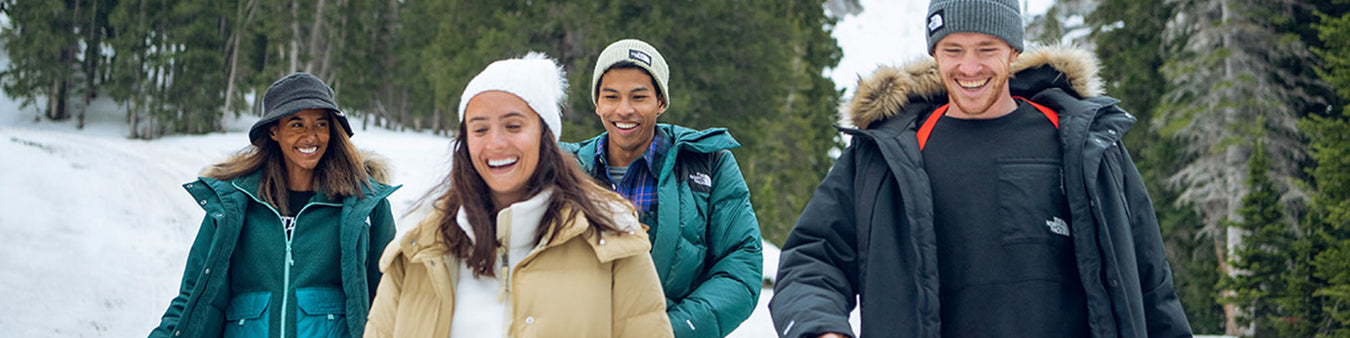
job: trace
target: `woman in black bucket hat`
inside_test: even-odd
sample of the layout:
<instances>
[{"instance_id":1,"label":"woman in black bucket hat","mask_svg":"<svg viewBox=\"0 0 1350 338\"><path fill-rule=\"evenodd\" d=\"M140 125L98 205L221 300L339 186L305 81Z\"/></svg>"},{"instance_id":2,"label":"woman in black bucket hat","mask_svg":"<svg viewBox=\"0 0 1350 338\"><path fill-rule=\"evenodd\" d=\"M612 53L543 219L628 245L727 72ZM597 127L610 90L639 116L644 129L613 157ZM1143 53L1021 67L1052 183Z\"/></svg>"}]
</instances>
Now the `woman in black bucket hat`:
<instances>
[{"instance_id":1,"label":"woman in black bucket hat","mask_svg":"<svg viewBox=\"0 0 1350 338\"><path fill-rule=\"evenodd\" d=\"M249 129L250 144L224 161L206 168L199 179L184 186L206 213L188 257L179 295L175 297L150 337L353 337L362 334L369 306L380 277L377 264L380 253L396 232L387 196L398 188L385 184L388 171L383 161L358 151L348 138L353 134L345 115L336 107L332 89L312 74L296 73L279 79L266 91L263 102L266 115Z\"/></svg>"}]
</instances>

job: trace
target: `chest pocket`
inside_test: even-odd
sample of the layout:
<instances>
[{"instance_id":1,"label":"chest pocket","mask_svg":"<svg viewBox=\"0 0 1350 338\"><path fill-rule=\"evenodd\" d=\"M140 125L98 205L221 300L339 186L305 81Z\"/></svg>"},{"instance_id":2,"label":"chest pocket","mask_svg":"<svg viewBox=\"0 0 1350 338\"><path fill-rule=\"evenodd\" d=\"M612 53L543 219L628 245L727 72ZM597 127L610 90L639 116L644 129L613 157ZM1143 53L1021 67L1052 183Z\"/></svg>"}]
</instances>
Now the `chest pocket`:
<instances>
[{"instance_id":1,"label":"chest pocket","mask_svg":"<svg viewBox=\"0 0 1350 338\"><path fill-rule=\"evenodd\" d=\"M350 337L349 331L345 316L345 295L340 289L321 287L296 289L298 311L296 328L298 337Z\"/></svg>"},{"instance_id":2,"label":"chest pocket","mask_svg":"<svg viewBox=\"0 0 1350 338\"><path fill-rule=\"evenodd\" d=\"M1036 243L1063 244L1058 242L1067 242L1070 235L1067 213L1067 202L1063 187L1063 176L1059 162L1048 160L1000 160L998 164L997 196L999 207L999 217L1003 244Z\"/></svg>"},{"instance_id":3,"label":"chest pocket","mask_svg":"<svg viewBox=\"0 0 1350 338\"><path fill-rule=\"evenodd\" d=\"M254 292L242 294L231 299L225 313L226 321L222 336L228 338L235 337L267 337L269 333L269 326L270 292Z\"/></svg>"}]
</instances>

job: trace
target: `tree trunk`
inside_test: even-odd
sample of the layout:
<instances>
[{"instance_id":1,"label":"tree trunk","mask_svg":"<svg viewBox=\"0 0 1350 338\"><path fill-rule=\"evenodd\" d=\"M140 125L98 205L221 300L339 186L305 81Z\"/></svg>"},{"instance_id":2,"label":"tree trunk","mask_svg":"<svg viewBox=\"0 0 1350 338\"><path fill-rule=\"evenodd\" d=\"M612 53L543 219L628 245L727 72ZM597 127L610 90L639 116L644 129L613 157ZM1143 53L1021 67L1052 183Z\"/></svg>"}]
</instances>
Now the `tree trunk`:
<instances>
[{"instance_id":1,"label":"tree trunk","mask_svg":"<svg viewBox=\"0 0 1350 338\"><path fill-rule=\"evenodd\" d=\"M443 113L440 109L436 109L433 114L432 122L433 134L439 135L443 132L449 129L442 125L442 117ZM559 131L553 131L556 133Z\"/></svg>"},{"instance_id":2,"label":"tree trunk","mask_svg":"<svg viewBox=\"0 0 1350 338\"><path fill-rule=\"evenodd\" d=\"M330 81L324 73L324 70L317 67L321 59L326 58L326 55L321 55L319 45L322 37L326 35L322 33L324 18L324 10L326 6L326 0L318 0L316 6L312 25L309 34L309 40L307 49L307 53L310 57L304 68L306 72L319 76L326 81ZM298 29L298 22L295 27Z\"/></svg>"},{"instance_id":3,"label":"tree trunk","mask_svg":"<svg viewBox=\"0 0 1350 338\"><path fill-rule=\"evenodd\" d=\"M1218 267L1219 273L1223 276L1234 276L1235 272L1232 267L1228 262L1228 253L1233 251L1230 249L1232 236L1226 230L1224 235L1215 234L1213 237L1215 254L1218 259ZM1241 310L1234 304L1225 302L1222 304L1225 320L1225 334L1231 336L1237 336L1238 326L1237 320ZM1236 296L1236 291L1230 289L1220 290L1220 296L1223 298L1230 298Z\"/></svg>"},{"instance_id":4,"label":"tree trunk","mask_svg":"<svg viewBox=\"0 0 1350 338\"><path fill-rule=\"evenodd\" d=\"M246 1L241 1L236 13L236 23L232 30L232 36L230 44L230 59L224 108L223 118L227 118L230 113L234 111L233 103L233 99L236 89L236 81L238 74L238 55L241 48L241 38L245 33L254 13L255 0L250 0ZM222 120L222 129L224 124Z\"/></svg>"},{"instance_id":5,"label":"tree trunk","mask_svg":"<svg viewBox=\"0 0 1350 338\"><path fill-rule=\"evenodd\" d=\"M299 61L299 41L301 38L301 33L298 13L299 1L291 1L290 7L292 35L290 42L290 67L286 73L296 72L296 71L300 70Z\"/></svg>"},{"instance_id":6,"label":"tree trunk","mask_svg":"<svg viewBox=\"0 0 1350 338\"><path fill-rule=\"evenodd\" d=\"M92 100L97 95L96 82L98 67L101 59L99 53L99 47L102 43L102 26L98 21L100 0L91 0L91 5L89 18L86 28L86 39L87 45L84 62L85 68L85 91L83 97L83 105L78 114L77 123L77 129L83 129L85 120L86 112Z\"/></svg>"},{"instance_id":7,"label":"tree trunk","mask_svg":"<svg viewBox=\"0 0 1350 338\"><path fill-rule=\"evenodd\" d=\"M398 114L399 118L398 121L394 121L398 124L398 131L404 131L410 122L409 107L408 108L409 94L406 89L401 92L401 108Z\"/></svg>"},{"instance_id":8,"label":"tree trunk","mask_svg":"<svg viewBox=\"0 0 1350 338\"><path fill-rule=\"evenodd\" d=\"M1235 227L1225 227L1226 245L1225 255L1219 256L1221 272L1230 277L1235 276L1241 272L1232 268L1227 262L1234 258L1229 256L1236 252L1238 248L1242 246L1241 230ZM1232 336L1250 336L1252 330L1246 330L1238 325L1239 317L1250 310L1239 307L1235 304L1225 303L1224 308L1226 323L1225 334ZM1221 16L1222 34L1221 47L1226 48L1234 48L1232 40L1233 31L1229 10L1230 5L1229 0L1219 0ZM1240 202L1240 196L1230 196L1226 212L1226 220L1241 221L1236 213L1237 206ZM1234 77L1232 58L1227 56L1224 60L1224 79L1232 81ZM1232 114L1233 108L1222 108L1223 114ZM1221 290L1224 295L1235 294L1235 290ZM1232 91L1231 87L1225 90Z\"/></svg>"}]
</instances>

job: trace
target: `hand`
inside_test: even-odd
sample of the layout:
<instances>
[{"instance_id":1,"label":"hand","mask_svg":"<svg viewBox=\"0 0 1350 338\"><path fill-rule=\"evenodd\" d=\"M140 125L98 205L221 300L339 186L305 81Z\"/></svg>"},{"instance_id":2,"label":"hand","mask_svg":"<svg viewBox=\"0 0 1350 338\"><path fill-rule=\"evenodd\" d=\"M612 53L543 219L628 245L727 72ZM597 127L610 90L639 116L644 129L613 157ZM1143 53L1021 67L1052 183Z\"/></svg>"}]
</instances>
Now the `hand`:
<instances>
[{"instance_id":1,"label":"hand","mask_svg":"<svg viewBox=\"0 0 1350 338\"><path fill-rule=\"evenodd\" d=\"M846 336L841 334L835 333L829 333L818 336L817 338L849 338Z\"/></svg>"}]
</instances>

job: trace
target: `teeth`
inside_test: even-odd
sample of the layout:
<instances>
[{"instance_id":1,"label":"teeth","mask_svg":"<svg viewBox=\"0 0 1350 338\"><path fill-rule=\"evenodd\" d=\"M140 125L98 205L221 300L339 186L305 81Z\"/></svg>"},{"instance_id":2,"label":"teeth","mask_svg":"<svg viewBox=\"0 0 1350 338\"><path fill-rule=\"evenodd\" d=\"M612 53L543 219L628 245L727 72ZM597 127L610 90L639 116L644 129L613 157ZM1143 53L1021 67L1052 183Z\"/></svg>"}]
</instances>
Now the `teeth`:
<instances>
[{"instance_id":1,"label":"teeth","mask_svg":"<svg viewBox=\"0 0 1350 338\"><path fill-rule=\"evenodd\" d=\"M510 157L512 158L493 160L488 160L489 167L499 167L516 163L519 159L516 157Z\"/></svg>"},{"instance_id":2,"label":"teeth","mask_svg":"<svg viewBox=\"0 0 1350 338\"><path fill-rule=\"evenodd\" d=\"M965 81L957 80L958 84L963 87L972 89L980 87L987 83L990 79L986 79L982 81Z\"/></svg>"},{"instance_id":3,"label":"teeth","mask_svg":"<svg viewBox=\"0 0 1350 338\"><path fill-rule=\"evenodd\" d=\"M621 122L617 122L616 121L615 126L621 129L629 129L634 128L638 125L635 123Z\"/></svg>"},{"instance_id":4,"label":"teeth","mask_svg":"<svg viewBox=\"0 0 1350 338\"><path fill-rule=\"evenodd\" d=\"M317 152L318 148L319 147L311 147L307 148L297 148L298 151L305 154L312 154Z\"/></svg>"}]
</instances>

